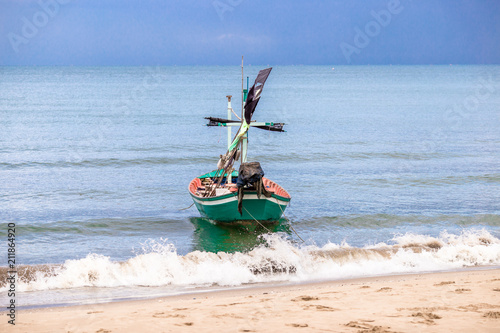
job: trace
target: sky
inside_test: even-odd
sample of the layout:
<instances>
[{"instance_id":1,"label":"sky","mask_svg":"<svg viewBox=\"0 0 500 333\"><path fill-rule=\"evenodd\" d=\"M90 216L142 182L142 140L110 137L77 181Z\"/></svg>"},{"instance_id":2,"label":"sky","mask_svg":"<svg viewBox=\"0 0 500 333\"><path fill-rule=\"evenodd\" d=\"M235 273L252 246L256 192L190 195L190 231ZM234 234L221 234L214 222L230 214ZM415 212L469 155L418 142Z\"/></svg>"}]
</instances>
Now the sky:
<instances>
[{"instance_id":1,"label":"sky","mask_svg":"<svg viewBox=\"0 0 500 333\"><path fill-rule=\"evenodd\" d=\"M500 64L500 0L246 0L0 0L0 65L122 66L191 65L238 65L243 54L250 64L297 65L460 64Z\"/></svg>"}]
</instances>

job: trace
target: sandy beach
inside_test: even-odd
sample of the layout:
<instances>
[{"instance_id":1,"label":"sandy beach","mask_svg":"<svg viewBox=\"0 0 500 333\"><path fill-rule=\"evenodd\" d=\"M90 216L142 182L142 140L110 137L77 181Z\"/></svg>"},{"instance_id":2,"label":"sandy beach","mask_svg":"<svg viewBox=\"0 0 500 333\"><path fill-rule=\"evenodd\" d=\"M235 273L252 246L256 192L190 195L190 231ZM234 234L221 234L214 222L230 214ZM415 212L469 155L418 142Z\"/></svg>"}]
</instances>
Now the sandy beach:
<instances>
[{"instance_id":1,"label":"sandy beach","mask_svg":"<svg viewBox=\"0 0 500 333\"><path fill-rule=\"evenodd\" d=\"M260 287L176 296L156 299L120 302L91 305L21 310L16 313L16 327L7 323L8 318L4 311L0 328L2 332L201 332L287 332L291 331L316 332L500 332L500 269L483 270L377 277L329 282L272 287Z\"/></svg>"}]
</instances>

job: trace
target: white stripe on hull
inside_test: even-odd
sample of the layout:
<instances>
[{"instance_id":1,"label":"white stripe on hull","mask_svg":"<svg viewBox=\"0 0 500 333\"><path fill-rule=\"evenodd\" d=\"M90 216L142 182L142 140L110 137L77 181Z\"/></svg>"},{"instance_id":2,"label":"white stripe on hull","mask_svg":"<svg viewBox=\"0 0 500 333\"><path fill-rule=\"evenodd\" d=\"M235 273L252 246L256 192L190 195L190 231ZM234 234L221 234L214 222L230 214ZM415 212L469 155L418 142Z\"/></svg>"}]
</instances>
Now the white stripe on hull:
<instances>
[{"instance_id":1,"label":"white stripe on hull","mask_svg":"<svg viewBox=\"0 0 500 333\"><path fill-rule=\"evenodd\" d=\"M231 197L218 200L198 200L196 197L192 196L194 201L202 205L218 205L238 200L238 197L236 195ZM279 200L279 199L273 197L269 198L268 198L263 195L262 195L260 199L258 197L256 194L245 194L243 200L244 201L248 200L267 200L280 205L284 206L288 205L289 202Z\"/></svg>"}]
</instances>

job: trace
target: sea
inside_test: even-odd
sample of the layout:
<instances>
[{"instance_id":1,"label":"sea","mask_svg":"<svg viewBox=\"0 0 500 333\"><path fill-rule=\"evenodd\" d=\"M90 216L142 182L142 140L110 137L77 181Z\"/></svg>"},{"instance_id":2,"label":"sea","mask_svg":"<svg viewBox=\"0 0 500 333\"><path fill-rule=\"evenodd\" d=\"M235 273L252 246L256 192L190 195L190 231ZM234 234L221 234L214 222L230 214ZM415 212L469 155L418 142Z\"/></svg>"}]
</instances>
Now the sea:
<instances>
[{"instance_id":1,"label":"sea","mask_svg":"<svg viewBox=\"0 0 500 333\"><path fill-rule=\"evenodd\" d=\"M241 223L226 226L200 217L187 190L191 179L215 169L219 158L227 149L227 128L207 126L206 116L227 117L227 95L233 95L232 106L237 114L241 113L241 66L99 67L0 67L0 304L9 305L9 290L14 288L17 308L27 308L108 302L228 289L304 283L387 275L494 268L500 267L500 66L437 65L431 66L273 66L253 118L258 121L286 123L283 133L250 128L248 160L260 162L267 177L281 185L293 198L282 219L274 224ZM243 81L252 83L259 70L273 65L246 65ZM14 283L6 279L16 270Z\"/></svg>"}]
</instances>

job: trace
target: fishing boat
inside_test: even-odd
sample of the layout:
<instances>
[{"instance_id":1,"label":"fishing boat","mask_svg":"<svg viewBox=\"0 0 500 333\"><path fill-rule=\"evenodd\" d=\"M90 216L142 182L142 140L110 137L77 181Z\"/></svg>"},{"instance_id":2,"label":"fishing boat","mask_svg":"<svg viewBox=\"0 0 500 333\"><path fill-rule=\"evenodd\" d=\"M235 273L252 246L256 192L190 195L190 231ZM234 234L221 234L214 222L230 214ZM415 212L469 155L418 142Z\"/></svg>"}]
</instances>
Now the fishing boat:
<instances>
[{"instance_id":1,"label":"fishing boat","mask_svg":"<svg viewBox=\"0 0 500 333\"><path fill-rule=\"evenodd\" d=\"M228 102L227 119L208 117L208 126L223 126L227 128L228 134L228 148L225 154L221 155L216 169L195 178L189 183L189 192L201 216L217 222L256 221L260 223L265 222L278 221L284 214L285 210L290 203L291 197L284 188L264 176L264 172L259 162L247 162L248 136L248 130L252 127L270 131L283 132L284 123L264 122L256 122L251 119L261 96L262 90L272 68L262 69L258 74L252 87L248 90L248 77L247 81L247 89L243 89L243 62L242 64L242 106L241 119L234 111L231 104L232 96L227 95ZM239 127L236 135L232 138L231 127ZM241 161L237 171L234 166L236 161ZM232 120L232 113L239 119Z\"/></svg>"}]
</instances>

